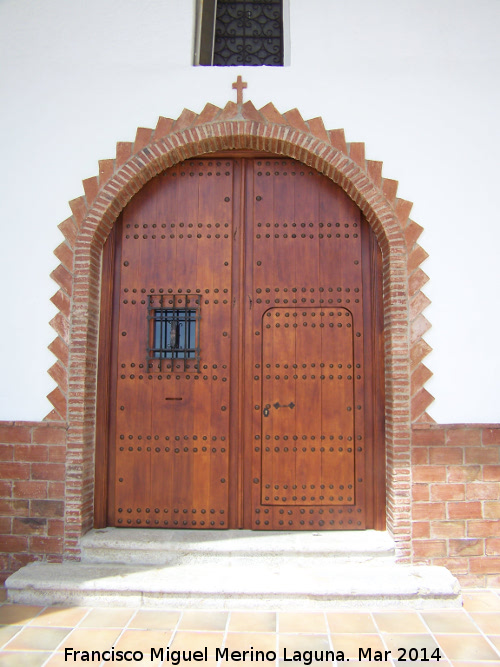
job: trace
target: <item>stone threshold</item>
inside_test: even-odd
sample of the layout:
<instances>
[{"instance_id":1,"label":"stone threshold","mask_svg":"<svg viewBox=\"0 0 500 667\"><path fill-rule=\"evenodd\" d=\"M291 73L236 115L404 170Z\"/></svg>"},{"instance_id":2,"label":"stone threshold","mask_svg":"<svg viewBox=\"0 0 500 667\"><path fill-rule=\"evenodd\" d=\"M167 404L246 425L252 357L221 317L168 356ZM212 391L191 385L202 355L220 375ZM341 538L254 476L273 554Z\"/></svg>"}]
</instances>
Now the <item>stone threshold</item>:
<instances>
[{"instance_id":1,"label":"stone threshold","mask_svg":"<svg viewBox=\"0 0 500 667\"><path fill-rule=\"evenodd\" d=\"M237 609L320 610L340 608L361 608L374 605L378 607L423 609L461 606L461 596L459 584L449 571L441 567L396 565L338 564L325 568L309 567L305 564L226 563L222 565L215 560L211 562L159 567L134 565L67 562L60 564L37 562L24 567L9 578L6 583L9 601L26 604L166 607L180 609Z\"/></svg>"},{"instance_id":2,"label":"stone threshold","mask_svg":"<svg viewBox=\"0 0 500 667\"><path fill-rule=\"evenodd\" d=\"M339 608L361 608L375 605L379 607L424 609L461 606L461 594L458 582L445 567L396 565L394 542L388 534L374 531L348 532L175 531L107 528L92 531L82 538L82 562L67 561L61 564L38 562L25 566L5 582L10 601L28 604L62 604L71 605L168 607L178 609L226 609L325 610Z\"/></svg>"},{"instance_id":3,"label":"stone threshold","mask_svg":"<svg viewBox=\"0 0 500 667\"><path fill-rule=\"evenodd\" d=\"M105 528L90 531L81 539L82 561L87 562L138 564L169 564L196 560L222 558L288 560L323 558L334 559L338 562L387 561L393 562L395 558L395 542L387 532L370 530L364 531L296 531L292 532L233 530L220 531L214 530L173 530Z\"/></svg>"}]
</instances>

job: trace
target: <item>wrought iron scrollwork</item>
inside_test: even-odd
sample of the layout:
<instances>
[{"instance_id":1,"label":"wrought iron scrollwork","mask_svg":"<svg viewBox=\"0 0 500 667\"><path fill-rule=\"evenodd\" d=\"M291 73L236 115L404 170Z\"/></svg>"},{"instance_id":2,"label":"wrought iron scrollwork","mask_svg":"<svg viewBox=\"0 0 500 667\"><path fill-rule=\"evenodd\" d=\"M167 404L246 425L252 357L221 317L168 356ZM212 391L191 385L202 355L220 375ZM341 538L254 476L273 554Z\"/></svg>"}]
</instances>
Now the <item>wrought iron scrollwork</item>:
<instances>
[{"instance_id":1,"label":"wrought iron scrollwork","mask_svg":"<svg viewBox=\"0 0 500 667\"><path fill-rule=\"evenodd\" d=\"M283 35L282 0L251 0L237 2L226 0L217 0L217 7L213 64L220 66L236 66L240 65L251 66L267 65L276 66L283 65Z\"/></svg>"}]
</instances>

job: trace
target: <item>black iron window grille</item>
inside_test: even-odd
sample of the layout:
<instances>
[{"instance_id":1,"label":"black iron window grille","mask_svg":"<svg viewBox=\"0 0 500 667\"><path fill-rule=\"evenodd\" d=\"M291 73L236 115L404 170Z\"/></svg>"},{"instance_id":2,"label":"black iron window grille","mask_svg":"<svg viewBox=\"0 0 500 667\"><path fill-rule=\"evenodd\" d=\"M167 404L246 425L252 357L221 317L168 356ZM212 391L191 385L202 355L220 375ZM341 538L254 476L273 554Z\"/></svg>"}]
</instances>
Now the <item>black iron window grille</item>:
<instances>
[{"instance_id":1,"label":"black iron window grille","mask_svg":"<svg viewBox=\"0 0 500 667\"><path fill-rule=\"evenodd\" d=\"M198 39L198 64L220 66L284 66L283 0L249 0L236 2L231 0L204 0L202 4L200 25Z\"/></svg>"},{"instance_id":2,"label":"black iron window grille","mask_svg":"<svg viewBox=\"0 0 500 667\"><path fill-rule=\"evenodd\" d=\"M148 362L149 369L155 372L199 370L200 355L199 340L199 325L200 317L199 298L191 295L176 294L149 295L148 320L149 329Z\"/></svg>"}]
</instances>

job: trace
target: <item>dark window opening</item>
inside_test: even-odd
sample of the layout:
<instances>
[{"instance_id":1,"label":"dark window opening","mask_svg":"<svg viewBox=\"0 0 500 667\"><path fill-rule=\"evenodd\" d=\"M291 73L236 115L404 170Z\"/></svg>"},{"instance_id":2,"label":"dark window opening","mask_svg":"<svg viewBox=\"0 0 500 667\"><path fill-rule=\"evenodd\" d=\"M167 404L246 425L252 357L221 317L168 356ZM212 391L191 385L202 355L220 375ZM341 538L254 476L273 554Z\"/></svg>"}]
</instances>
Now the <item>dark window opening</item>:
<instances>
[{"instance_id":1,"label":"dark window opening","mask_svg":"<svg viewBox=\"0 0 500 667\"><path fill-rule=\"evenodd\" d=\"M151 370L161 371L168 370L184 371L190 369L199 370L199 307L191 307L199 304L199 299L188 295L161 295L149 295L149 307L148 311L149 331L148 365Z\"/></svg>"},{"instance_id":2,"label":"dark window opening","mask_svg":"<svg viewBox=\"0 0 500 667\"><path fill-rule=\"evenodd\" d=\"M201 27L199 41L199 64L219 66L284 66L283 14L283 0L249 0L236 2L229 0L204 0L201 15Z\"/></svg>"}]
</instances>

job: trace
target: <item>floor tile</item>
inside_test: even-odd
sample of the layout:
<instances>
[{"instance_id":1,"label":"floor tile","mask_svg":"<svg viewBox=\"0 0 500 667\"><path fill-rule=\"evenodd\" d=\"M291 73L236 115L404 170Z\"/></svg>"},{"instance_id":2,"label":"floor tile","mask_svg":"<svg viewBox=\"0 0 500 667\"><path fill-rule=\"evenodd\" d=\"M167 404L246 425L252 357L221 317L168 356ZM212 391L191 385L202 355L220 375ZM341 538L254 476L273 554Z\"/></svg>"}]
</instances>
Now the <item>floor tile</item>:
<instances>
[{"instance_id":1,"label":"floor tile","mask_svg":"<svg viewBox=\"0 0 500 667\"><path fill-rule=\"evenodd\" d=\"M500 664L500 654L494 650L482 636L476 635L465 635L458 641L456 635L445 635L435 634L436 638L446 655L451 660L493 660Z\"/></svg>"},{"instance_id":2,"label":"floor tile","mask_svg":"<svg viewBox=\"0 0 500 667\"><path fill-rule=\"evenodd\" d=\"M464 590L462 592L464 609L470 612L475 611L500 611L500 596L492 591L483 590L479 591L470 591Z\"/></svg>"},{"instance_id":3,"label":"floor tile","mask_svg":"<svg viewBox=\"0 0 500 667\"><path fill-rule=\"evenodd\" d=\"M376 612L373 614L376 624L381 632L400 633L419 633L428 632L417 612L411 611L400 610L391 612Z\"/></svg>"},{"instance_id":4,"label":"floor tile","mask_svg":"<svg viewBox=\"0 0 500 667\"><path fill-rule=\"evenodd\" d=\"M314 655L314 651L323 651L323 658L330 657L326 652L343 651L350 667L362 667L370 664L395 667L500 667L500 597L492 590L464 591L465 610L391 611L380 609L353 611L312 612L222 611L182 611L169 609L54 607L41 607L0 602L0 646L5 645L0 653L0 667L66 667L70 664L79 665L90 661L64 661L64 646L83 651L116 649L143 651L142 664L160 667L160 657L150 660L150 648L165 648L170 641L172 650L203 650L207 645L209 654L215 657L215 649L225 647L230 651L255 651L276 652L278 659L274 661L259 661L263 667L289 667L291 663L283 661L284 647L289 659L295 650L302 652L302 661L293 662L292 667L334 667L332 662ZM232 659L216 663L214 657L210 657L204 667L242 667L242 660ZM420 660L424 647L429 658L438 641L442 658L439 662ZM384 655L386 647L391 650L391 659L385 662L373 659ZM398 647L406 648L406 662L398 662ZM408 650L418 649L417 660L411 661ZM181 660L178 667L193 667L193 661ZM366 660L368 647L372 649L371 663ZM360 660L359 648L364 650L365 659Z\"/></svg>"},{"instance_id":5,"label":"floor tile","mask_svg":"<svg viewBox=\"0 0 500 667\"><path fill-rule=\"evenodd\" d=\"M70 647L75 650L84 651L90 651L94 650L99 651L107 650L111 648L121 633L121 629L117 628L110 629L88 628L77 628L70 633L58 650L64 652L65 647ZM72 657L69 662L73 662Z\"/></svg>"},{"instance_id":6,"label":"floor tile","mask_svg":"<svg viewBox=\"0 0 500 667\"><path fill-rule=\"evenodd\" d=\"M64 653L57 652L57 653L52 654L50 658L44 667L68 667L68 665L76 665L87 664L85 665L94 664L98 664L100 663L89 661L85 661L85 663L80 660L73 661L72 658L71 662L65 661Z\"/></svg>"},{"instance_id":7,"label":"floor tile","mask_svg":"<svg viewBox=\"0 0 500 667\"><path fill-rule=\"evenodd\" d=\"M247 632L275 632L276 628L276 622L277 616L276 612L240 612L236 611L231 613L228 628L229 632L238 631Z\"/></svg>"},{"instance_id":8,"label":"floor tile","mask_svg":"<svg viewBox=\"0 0 500 667\"><path fill-rule=\"evenodd\" d=\"M207 647L209 656L211 657L215 656L216 647L221 649L224 637L224 633L220 632L205 632L183 631L177 631L170 648L173 650L203 650Z\"/></svg>"},{"instance_id":9,"label":"floor tile","mask_svg":"<svg viewBox=\"0 0 500 667\"><path fill-rule=\"evenodd\" d=\"M500 633L500 611L498 612L471 612L470 615L474 621L479 627L486 635L492 635Z\"/></svg>"},{"instance_id":10,"label":"floor tile","mask_svg":"<svg viewBox=\"0 0 500 667\"><path fill-rule=\"evenodd\" d=\"M131 650L140 650L144 653L149 653L151 648L159 649L167 647L172 637L172 631L135 629L133 630L126 629L115 644L115 648L126 651Z\"/></svg>"},{"instance_id":11,"label":"floor tile","mask_svg":"<svg viewBox=\"0 0 500 667\"><path fill-rule=\"evenodd\" d=\"M230 659L226 660L220 660L220 666L226 666L241 667L243 661L239 659L237 660ZM278 659L263 660L259 659L258 663L260 667L275 667L278 663ZM299 663L293 663L294 667L298 667ZM326 664L321 667L332 667L332 665L326 665ZM286 663L287 666L290 667L290 663Z\"/></svg>"},{"instance_id":12,"label":"floor tile","mask_svg":"<svg viewBox=\"0 0 500 667\"><path fill-rule=\"evenodd\" d=\"M41 667L47 660L51 656L50 652L6 652L0 652L0 667Z\"/></svg>"},{"instance_id":13,"label":"floor tile","mask_svg":"<svg viewBox=\"0 0 500 667\"><path fill-rule=\"evenodd\" d=\"M403 660L394 659L394 667L409 667L411 664L411 667L451 667L451 662L444 656L441 650L441 658L438 660L421 660L409 661L407 657Z\"/></svg>"},{"instance_id":14,"label":"floor tile","mask_svg":"<svg viewBox=\"0 0 500 667\"><path fill-rule=\"evenodd\" d=\"M367 660L371 657L372 662L375 658L375 652L382 651L382 655L376 656L385 658L385 647L382 640L378 634L361 633L355 634L344 634L336 633L331 635L331 640L333 648L335 652L342 651L345 657L351 659L363 659Z\"/></svg>"},{"instance_id":15,"label":"floor tile","mask_svg":"<svg viewBox=\"0 0 500 667\"><path fill-rule=\"evenodd\" d=\"M185 611L182 615L178 628L182 630L211 631L224 631L226 627L228 615L228 612L214 612L192 611Z\"/></svg>"},{"instance_id":16,"label":"floor tile","mask_svg":"<svg viewBox=\"0 0 500 667\"><path fill-rule=\"evenodd\" d=\"M142 665L147 663L149 667L155 663L149 663L144 660L140 663L128 662L123 661L122 663L114 662L103 662L97 659L93 660L83 660L78 655L75 661L72 657L66 661L64 653L59 651L51 655L50 659L44 667L66 667L80 665L102 665L129 664L133 665L138 664Z\"/></svg>"},{"instance_id":17,"label":"floor tile","mask_svg":"<svg viewBox=\"0 0 500 667\"><path fill-rule=\"evenodd\" d=\"M155 629L174 630L181 616L181 611L146 610L139 609L128 625L128 629Z\"/></svg>"},{"instance_id":18,"label":"floor tile","mask_svg":"<svg viewBox=\"0 0 500 667\"><path fill-rule=\"evenodd\" d=\"M335 633L376 633L377 631L370 613L366 612L331 612L326 614L330 632Z\"/></svg>"},{"instance_id":19,"label":"floor tile","mask_svg":"<svg viewBox=\"0 0 500 667\"><path fill-rule=\"evenodd\" d=\"M47 650L55 650L68 634L71 631L70 628L52 628L24 627L15 637L6 644L5 650L42 651Z\"/></svg>"},{"instance_id":20,"label":"floor tile","mask_svg":"<svg viewBox=\"0 0 500 667\"><path fill-rule=\"evenodd\" d=\"M327 635L313 634L293 634L279 633L278 638L278 645L279 655L282 659L285 648L287 655L292 655L294 651L304 651L309 650L313 651L330 650L330 645L329 640Z\"/></svg>"},{"instance_id":21,"label":"floor tile","mask_svg":"<svg viewBox=\"0 0 500 667\"><path fill-rule=\"evenodd\" d=\"M421 615L427 625L433 633L449 634L456 633L464 634L469 633L477 634L477 628L467 615L466 611L460 610L443 610L441 611L433 611L421 612Z\"/></svg>"},{"instance_id":22,"label":"floor tile","mask_svg":"<svg viewBox=\"0 0 500 667\"><path fill-rule=\"evenodd\" d=\"M16 605L10 604L5 604L0 606L0 625L7 624L23 625L28 623L28 622L42 611L43 607L39 606Z\"/></svg>"},{"instance_id":23,"label":"floor tile","mask_svg":"<svg viewBox=\"0 0 500 667\"><path fill-rule=\"evenodd\" d=\"M13 636L21 630L22 626L9 626L0 626L0 648L10 640L11 640Z\"/></svg>"},{"instance_id":24,"label":"floor tile","mask_svg":"<svg viewBox=\"0 0 500 667\"><path fill-rule=\"evenodd\" d=\"M411 657L409 653L411 649L417 649L416 658L424 661L427 657L430 661L435 650L439 648L436 642L430 634L416 634L384 634L383 639L387 646L391 651L391 655L394 661L401 660L406 657L406 664L415 664L412 662L410 663Z\"/></svg>"},{"instance_id":25,"label":"floor tile","mask_svg":"<svg viewBox=\"0 0 500 667\"><path fill-rule=\"evenodd\" d=\"M303 633L325 633L327 630L324 612L318 612L300 613L284 612L279 612L278 617L278 627L280 633L292 633L296 632Z\"/></svg>"},{"instance_id":26,"label":"floor tile","mask_svg":"<svg viewBox=\"0 0 500 667\"><path fill-rule=\"evenodd\" d=\"M438 661L415 661L409 662L408 660L402 661L395 660L393 663L394 667L409 667L411 664L411 667L452 667L452 663L445 658L442 658ZM483 667L487 667L484 664Z\"/></svg>"},{"instance_id":27,"label":"floor tile","mask_svg":"<svg viewBox=\"0 0 500 667\"><path fill-rule=\"evenodd\" d=\"M68 627L73 628L90 612L89 608L79 607L47 607L37 616L30 621L30 627L36 626L51 627Z\"/></svg>"},{"instance_id":28,"label":"floor tile","mask_svg":"<svg viewBox=\"0 0 500 667\"><path fill-rule=\"evenodd\" d=\"M275 633L255 632L253 633L229 632L226 637L224 646L228 647L229 651L244 651L248 650L252 647L256 650L268 652L269 651L277 651L277 639ZM250 654L247 658L251 658Z\"/></svg>"},{"instance_id":29,"label":"floor tile","mask_svg":"<svg viewBox=\"0 0 500 667\"><path fill-rule=\"evenodd\" d=\"M229 666L236 667L241 667L242 663L242 660L220 660L220 666L229 667ZM278 660L258 660L259 667L274 667L278 664ZM321 666L324 667L332 667L331 662L328 666L326 663ZM301 663L293 663L294 667L298 667ZM286 662L282 664L290 667L290 663Z\"/></svg>"},{"instance_id":30,"label":"floor tile","mask_svg":"<svg viewBox=\"0 0 500 667\"><path fill-rule=\"evenodd\" d=\"M166 657L165 651L171 639L172 635L171 631L136 629L132 630L126 629L115 644L116 650L129 651L141 651L143 655L143 659L140 664L158 665L162 661L160 649L163 649L163 656Z\"/></svg>"},{"instance_id":31,"label":"floor tile","mask_svg":"<svg viewBox=\"0 0 500 667\"><path fill-rule=\"evenodd\" d=\"M80 624L80 628L121 628L128 623L128 622L136 611L130 608L103 608L101 609L92 609Z\"/></svg>"}]
</instances>

